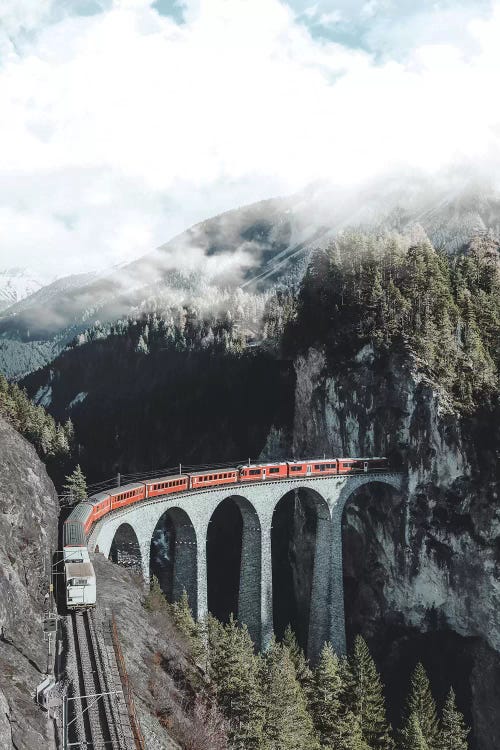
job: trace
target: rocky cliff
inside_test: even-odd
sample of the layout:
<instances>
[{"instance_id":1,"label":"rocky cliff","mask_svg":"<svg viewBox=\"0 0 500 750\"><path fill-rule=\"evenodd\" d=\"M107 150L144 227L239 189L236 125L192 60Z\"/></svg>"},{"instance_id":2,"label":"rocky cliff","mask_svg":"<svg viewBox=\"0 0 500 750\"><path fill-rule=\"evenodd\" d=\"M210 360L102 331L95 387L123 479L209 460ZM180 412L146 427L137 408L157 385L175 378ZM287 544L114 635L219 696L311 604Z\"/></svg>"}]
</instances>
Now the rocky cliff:
<instances>
[{"instance_id":1,"label":"rocky cliff","mask_svg":"<svg viewBox=\"0 0 500 750\"><path fill-rule=\"evenodd\" d=\"M34 699L36 687L42 680L47 668L47 648L42 635L42 619L47 582L44 573L44 563L51 548L55 550L57 542L58 501L54 488L33 447L0 417L0 746L1 750L33 750L49 746L50 730L45 712L37 708Z\"/></svg>"},{"instance_id":2,"label":"rocky cliff","mask_svg":"<svg viewBox=\"0 0 500 750\"><path fill-rule=\"evenodd\" d=\"M384 673L394 715L398 715L407 685L398 681L420 658L428 670L439 701L450 684L454 682L462 709L472 725L471 745L479 750L494 750L500 746L500 618L500 502L498 491L499 406L485 405L470 417L459 416L443 392L424 375L418 361L409 354L379 356L367 345L340 372L315 348L296 359L294 447L295 455L389 455L393 465L408 473L407 491L400 497L377 485L370 491L357 492L346 509L343 527L345 600L348 638L359 632L364 633Z\"/></svg>"}]
</instances>

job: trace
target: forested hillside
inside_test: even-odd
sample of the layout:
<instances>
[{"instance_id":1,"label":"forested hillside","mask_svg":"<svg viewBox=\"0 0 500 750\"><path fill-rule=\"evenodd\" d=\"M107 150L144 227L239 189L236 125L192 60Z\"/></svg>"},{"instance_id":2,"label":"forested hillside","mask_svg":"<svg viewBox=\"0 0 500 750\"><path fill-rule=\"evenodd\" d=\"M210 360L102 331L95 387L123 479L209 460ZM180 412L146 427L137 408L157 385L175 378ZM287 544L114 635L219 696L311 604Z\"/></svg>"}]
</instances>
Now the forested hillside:
<instances>
[{"instance_id":1,"label":"forested hillside","mask_svg":"<svg viewBox=\"0 0 500 750\"><path fill-rule=\"evenodd\" d=\"M302 284L293 320L284 330L285 350L294 356L313 344L324 347L330 366L338 372L352 356L368 343L381 352L394 350L413 352L423 370L448 392L454 403L463 410L472 410L476 404L497 394L500 357L500 244L487 236L475 239L468 247L453 255L437 251L425 237L415 245L397 234L379 235L347 232L325 250L315 252Z\"/></svg>"},{"instance_id":2,"label":"forested hillside","mask_svg":"<svg viewBox=\"0 0 500 750\"><path fill-rule=\"evenodd\" d=\"M0 372L0 415L22 435L33 444L38 454L46 464L49 471L56 479L60 480L69 466L75 446L75 437L74 428L70 418L62 424L58 424L43 406L34 404L28 397L25 391L14 383L9 383Z\"/></svg>"},{"instance_id":3,"label":"forested hillside","mask_svg":"<svg viewBox=\"0 0 500 750\"><path fill-rule=\"evenodd\" d=\"M273 641L265 654L256 654L248 631L232 618L225 626L210 615L204 622L194 623L186 596L173 606L167 603L155 578L144 605L148 611L168 613L185 639L193 662L201 671L188 672L188 680L197 697L193 702L194 726L199 715L205 717L205 731L211 730L211 748L237 750L467 750L469 731L456 704L455 694L451 686L443 707L437 708L426 671L420 662L405 679L407 692L404 710L396 727L392 728L387 719L383 684L364 638L358 636L348 657L336 655L330 644L325 644L317 666L309 665L291 629L287 629L281 643ZM206 737L200 730L187 746L195 750L206 748ZM169 727L181 742L186 739L174 716Z\"/></svg>"}]
</instances>

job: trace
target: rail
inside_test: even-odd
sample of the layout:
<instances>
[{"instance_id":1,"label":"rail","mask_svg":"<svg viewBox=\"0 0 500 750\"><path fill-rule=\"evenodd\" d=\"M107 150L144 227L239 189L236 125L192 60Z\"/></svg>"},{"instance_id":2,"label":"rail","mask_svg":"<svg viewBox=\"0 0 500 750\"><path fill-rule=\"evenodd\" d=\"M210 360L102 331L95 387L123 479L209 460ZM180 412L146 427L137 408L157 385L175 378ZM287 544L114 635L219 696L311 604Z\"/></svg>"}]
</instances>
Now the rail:
<instances>
[{"instance_id":1,"label":"rail","mask_svg":"<svg viewBox=\"0 0 500 750\"><path fill-rule=\"evenodd\" d=\"M114 649L124 696L127 707L129 719L135 744L136 750L146 750L144 739L135 707L133 693L127 671L124 658L119 639L116 621L114 614L112 612L110 624L112 639Z\"/></svg>"},{"instance_id":2,"label":"rail","mask_svg":"<svg viewBox=\"0 0 500 750\"><path fill-rule=\"evenodd\" d=\"M71 614L71 643L74 655L75 669L72 684L71 696L65 698L65 706L63 710L63 748L80 747L89 747L98 750L132 750L132 744L137 748L123 697L123 691L118 689L119 681L114 646L110 650L106 647L104 635L97 626L93 611L88 610Z\"/></svg>"}]
</instances>

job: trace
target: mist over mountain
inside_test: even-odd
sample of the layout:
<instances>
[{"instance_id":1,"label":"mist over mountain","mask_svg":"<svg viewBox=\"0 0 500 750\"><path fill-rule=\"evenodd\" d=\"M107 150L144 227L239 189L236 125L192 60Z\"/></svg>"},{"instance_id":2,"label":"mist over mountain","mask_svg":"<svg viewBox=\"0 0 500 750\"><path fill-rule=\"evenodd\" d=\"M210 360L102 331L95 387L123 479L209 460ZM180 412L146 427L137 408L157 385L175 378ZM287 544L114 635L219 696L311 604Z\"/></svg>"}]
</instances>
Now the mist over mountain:
<instances>
[{"instance_id":1,"label":"mist over mountain","mask_svg":"<svg viewBox=\"0 0 500 750\"><path fill-rule=\"evenodd\" d=\"M60 279L8 308L0 316L0 368L11 377L20 377L50 361L76 336L97 323L106 324L123 317L134 317L158 308L204 300L207 306L214 304L219 291L241 289L246 293L261 295L274 288L299 283L312 251L325 246L340 232L350 227L379 232L397 231L417 240L425 234L437 249L454 253L475 236L489 235L493 240L500 238L500 196L488 183L464 181L461 177L432 181L422 178L410 180L403 188L402 178L398 177L357 190L338 191L321 182L293 196L268 200L233 210L199 223L137 261L96 274L83 274Z\"/></svg>"}]
</instances>

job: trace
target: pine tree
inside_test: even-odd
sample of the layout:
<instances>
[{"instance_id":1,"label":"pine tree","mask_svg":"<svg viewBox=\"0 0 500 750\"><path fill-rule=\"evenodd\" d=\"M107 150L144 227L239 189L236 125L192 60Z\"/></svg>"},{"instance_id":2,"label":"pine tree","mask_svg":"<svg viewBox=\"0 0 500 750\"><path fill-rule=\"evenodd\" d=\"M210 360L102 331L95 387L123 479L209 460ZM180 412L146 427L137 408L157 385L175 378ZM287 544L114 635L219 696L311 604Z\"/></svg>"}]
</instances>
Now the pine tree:
<instances>
[{"instance_id":1,"label":"pine tree","mask_svg":"<svg viewBox=\"0 0 500 750\"><path fill-rule=\"evenodd\" d=\"M85 500L88 496L88 493L85 475L83 473L79 464L78 464L72 473L65 477L66 481L64 485L65 491L72 496L74 502Z\"/></svg>"},{"instance_id":2,"label":"pine tree","mask_svg":"<svg viewBox=\"0 0 500 750\"><path fill-rule=\"evenodd\" d=\"M229 721L229 736L231 747L235 750L260 750L262 746L262 730L263 718L262 699L259 683L259 657L255 656L252 641L246 627L239 627L231 616L229 624L223 626L212 618L207 621L209 657L209 674L214 686L216 700L224 715Z\"/></svg>"},{"instance_id":3,"label":"pine tree","mask_svg":"<svg viewBox=\"0 0 500 750\"><path fill-rule=\"evenodd\" d=\"M416 713L411 713L403 729L400 734L400 740L398 744L398 750L431 750L425 739L418 719Z\"/></svg>"},{"instance_id":4,"label":"pine tree","mask_svg":"<svg viewBox=\"0 0 500 750\"><path fill-rule=\"evenodd\" d=\"M307 709L306 699L302 689L296 677L295 669L287 648L279 644L273 639L262 663L263 704L264 708L264 738L263 749L268 750L319 750L319 745L315 735L312 721Z\"/></svg>"},{"instance_id":5,"label":"pine tree","mask_svg":"<svg viewBox=\"0 0 500 750\"><path fill-rule=\"evenodd\" d=\"M309 697L312 686L313 679L313 675L303 651L299 645L295 634L290 625L288 625L284 634L282 645L288 649L289 655L294 666L297 678L307 697Z\"/></svg>"},{"instance_id":6,"label":"pine tree","mask_svg":"<svg viewBox=\"0 0 500 750\"><path fill-rule=\"evenodd\" d=\"M330 643L325 645L321 653L319 662L314 673L314 685L311 703L311 711L315 727L319 737L322 750L368 750L368 746L364 742L359 721L342 700L344 689L342 682L340 663Z\"/></svg>"},{"instance_id":7,"label":"pine tree","mask_svg":"<svg viewBox=\"0 0 500 750\"><path fill-rule=\"evenodd\" d=\"M153 575L151 580L150 589L144 600L144 605L147 610L152 612L159 611L168 611L169 607L168 603L160 585L158 578Z\"/></svg>"},{"instance_id":8,"label":"pine tree","mask_svg":"<svg viewBox=\"0 0 500 750\"><path fill-rule=\"evenodd\" d=\"M450 688L443 711L442 716L441 729L439 735L438 750L467 750L468 746L467 737L470 730L466 728L463 716L458 710L456 706L454 689Z\"/></svg>"},{"instance_id":9,"label":"pine tree","mask_svg":"<svg viewBox=\"0 0 500 750\"><path fill-rule=\"evenodd\" d=\"M387 721L382 682L365 640L359 634L356 638L350 664L353 681L354 704L352 708L359 721L367 745L374 750L392 750L394 743L390 734L390 727Z\"/></svg>"},{"instance_id":10,"label":"pine tree","mask_svg":"<svg viewBox=\"0 0 500 750\"><path fill-rule=\"evenodd\" d=\"M194 619L186 590L184 588L181 598L170 607L172 617L177 628L186 638L190 647L191 653L195 661L200 660L204 654L204 650L201 628Z\"/></svg>"},{"instance_id":11,"label":"pine tree","mask_svg":"<svg viewBox=\"0 0 500 750\"><path fill-rule=\"evenodd\" d=\"M411 677L410 688L406 706L406 715L409 720L414 714L419 724L424 738L429 750L436 750L438 744L439 727L434 699L433 699L428 678L423 666L420 662L416 667Z\"/></svg>"}]
</instances>

